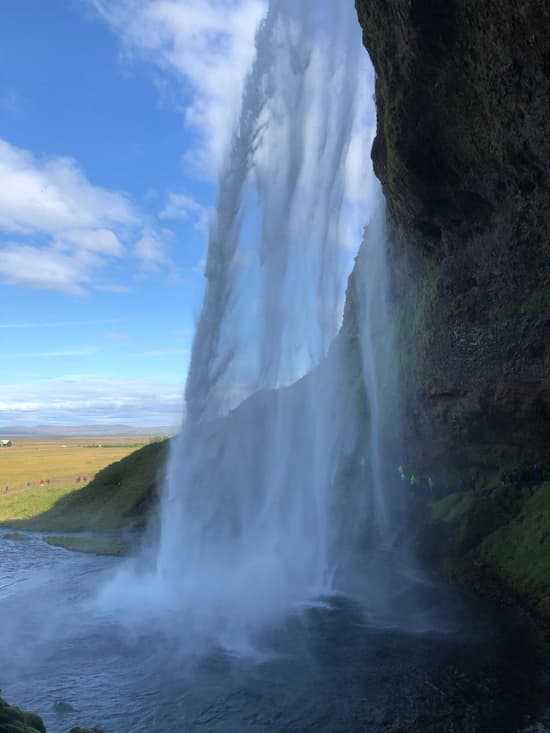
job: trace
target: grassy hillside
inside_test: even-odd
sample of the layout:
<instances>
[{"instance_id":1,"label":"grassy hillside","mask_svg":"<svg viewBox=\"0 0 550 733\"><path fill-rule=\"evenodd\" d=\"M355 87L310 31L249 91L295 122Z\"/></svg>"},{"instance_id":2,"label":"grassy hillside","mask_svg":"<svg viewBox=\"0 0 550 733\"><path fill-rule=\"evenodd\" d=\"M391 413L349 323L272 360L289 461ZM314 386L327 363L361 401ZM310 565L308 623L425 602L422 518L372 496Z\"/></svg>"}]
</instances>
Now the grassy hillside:
<instances>
[{"instance_id":1,"label":"grassy hillside","mask_svg":"<svg viewBox=\"0 0 550 733\"><path fill-rule=\"evenodd\" d=\"M519 513L509 522L486 537L475 551L475 557L493 570L512 588L517 592L527 596L536 606L538 611L545 615L550 615L550 482L539 487L524 503Z\"/></svg>"},{"instance_id":2,"label":"grassy hillside","mask_svg":"<svg viewBox=\"0 0 550 733\"><path fill-rule=\"evenodd\" d=\"M87 485L101 469L122 458L149 442L150 438L142 436L81 437L39 439L29 438L14 438L12 447L0 449L0 522L21 519L29 519L47 511L62 497Z\"/></svg>"},{"instance_id":3,"label":"grassy hillside","mask_svg":"<svg viewBox=\"0 0 550 733\"><path fill-rule=\"evenodd\" d=\"M534 487L518 489L511 486L504 487L497 485L483 492L468 492L452 494L432 504L429 518L419 536L419 553L425 559L436 558L454 576L482 592L495 593L493 581L497 581L499 588L521 603L535 609L541 616L550 617L550 481Z\"/></svg>"},{"instance_id":4,"label":"grassy hillside","mask_svg":"<svg viewBox=\"0 0 550 733\"><path fill-rule=\"evenodd\" d=\"M72 532L77 531L110 531L122 528L136 528L144 524L148 513L155 504L157 497L157 489L162 479L169 441L165 440L149 444L101 470L89 484L80 489L64 495L45 511L27 518L4 518L3 525L27 530Z\"/></svg>"}]
</instances>

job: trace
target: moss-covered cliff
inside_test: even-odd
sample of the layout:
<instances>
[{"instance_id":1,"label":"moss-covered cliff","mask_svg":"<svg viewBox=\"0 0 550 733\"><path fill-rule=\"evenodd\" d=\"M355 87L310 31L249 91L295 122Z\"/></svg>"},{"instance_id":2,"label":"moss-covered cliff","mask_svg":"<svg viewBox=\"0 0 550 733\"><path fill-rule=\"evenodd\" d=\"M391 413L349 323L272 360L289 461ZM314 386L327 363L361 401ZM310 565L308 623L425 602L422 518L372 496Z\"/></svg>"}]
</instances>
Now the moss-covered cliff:
<instances>
[{"instance_id":1,"label":"moss-covered cliff","mask_svg":"<svg viewBox=\"0 0 550 733\"><path fill-rule=\"evenodd\" d=\"M399 333L407 407L407 446L415 460L469 464L473 461L507 463L523 460L550 461L550 5L542 0L391 0L355 0L365 44L375 67L378 126L372 157L388 201L395 317Z\"/></svg>"},{"instance_id":2,"label":"moss-covered cliff","mask_svg":"<svg viewBox=\"0 0 550 733\"><path fill-rule=\"evenodd\" d=\"M0 733L46 733L46 729L42 720L37 714L24 711L17 707L9 705L6 701L0 698Z\"/></svg>"}]
</instances>

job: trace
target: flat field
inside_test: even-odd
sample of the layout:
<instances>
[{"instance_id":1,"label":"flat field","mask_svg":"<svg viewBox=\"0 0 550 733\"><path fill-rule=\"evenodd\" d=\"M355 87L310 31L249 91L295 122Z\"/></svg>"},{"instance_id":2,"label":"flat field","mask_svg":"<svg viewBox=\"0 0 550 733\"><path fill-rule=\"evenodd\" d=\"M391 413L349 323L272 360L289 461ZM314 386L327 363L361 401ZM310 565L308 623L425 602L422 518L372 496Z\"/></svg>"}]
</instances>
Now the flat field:
<instances>
[{"instance_id":1,"label":"flat field","mask_svg":"<svg viewBox=\"0 0 550 733\"><path fill-rule=\"evenodd\" d=\"M133 436L94 436L59 438L14 438L12 447L0 448L0 522L18 519L29 519L50 509L58 499L87 485L99 470L131 453L151 441L151 436Z\"/></svg>"}]
</instances>

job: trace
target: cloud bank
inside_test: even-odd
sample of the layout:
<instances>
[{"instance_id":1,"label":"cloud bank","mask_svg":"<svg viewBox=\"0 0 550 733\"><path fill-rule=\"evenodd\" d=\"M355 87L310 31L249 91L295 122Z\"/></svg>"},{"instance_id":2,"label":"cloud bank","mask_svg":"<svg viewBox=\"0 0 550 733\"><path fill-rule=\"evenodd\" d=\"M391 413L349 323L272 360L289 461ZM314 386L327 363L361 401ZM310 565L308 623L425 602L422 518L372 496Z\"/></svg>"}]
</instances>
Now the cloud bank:
<instances>
[{"instance_id":1,"label":"cloud bank","mask_svg":"<svg viewBox=\"0 0 550 733\"><path fill-rule=\"evenodd\" d=\"M166 235L149 225L126 194L99 187L90 182L74 160L65 157L41 158L0 138L0 280L7 284L46 289L76 295L83 294L96 283L99 273L111 263L124 257L133 256L147 266L154 260L158 264L169 262L165 251ZM103 286L116 292L127 292L127 286L114 284Z\"/></svg>"},{"instance_id":2,"label":"cloud bank","mask_svg":"<svg viewBox=\"0 0 550 733\"><path fill-rule=\"evenodd\" d=\"M16 427L39 425L102 425L122 423L134 427L178 427L181 422L183 404L181 383L167 376L136 379L117 379L93 375L78 375L25 382L15 385L3 386L0 402L0 423Z\"/></svg>"}]
</instances>

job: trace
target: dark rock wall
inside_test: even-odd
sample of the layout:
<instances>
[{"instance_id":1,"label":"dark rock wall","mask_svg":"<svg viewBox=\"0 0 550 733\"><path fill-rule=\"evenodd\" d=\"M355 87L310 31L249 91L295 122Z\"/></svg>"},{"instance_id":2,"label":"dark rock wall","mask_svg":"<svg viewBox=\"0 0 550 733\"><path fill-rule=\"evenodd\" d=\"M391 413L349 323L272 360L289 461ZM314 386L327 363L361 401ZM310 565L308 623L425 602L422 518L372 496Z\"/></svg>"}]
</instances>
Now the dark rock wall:
<instances>
[{"instance_id":1,"label":"dark rock wall","mask_svg":"<svg viewBox=\"0 0 550 733\"><path fill-rule=\"evenodd\" d=\"M550 0L355 0L364 40L375 69L378 127L372 154L375 170L382 183L388 204L393 295L407 414L407 444L410 454L421 462L489 460L550 460Z\"/></svg>"}]
</instances>

